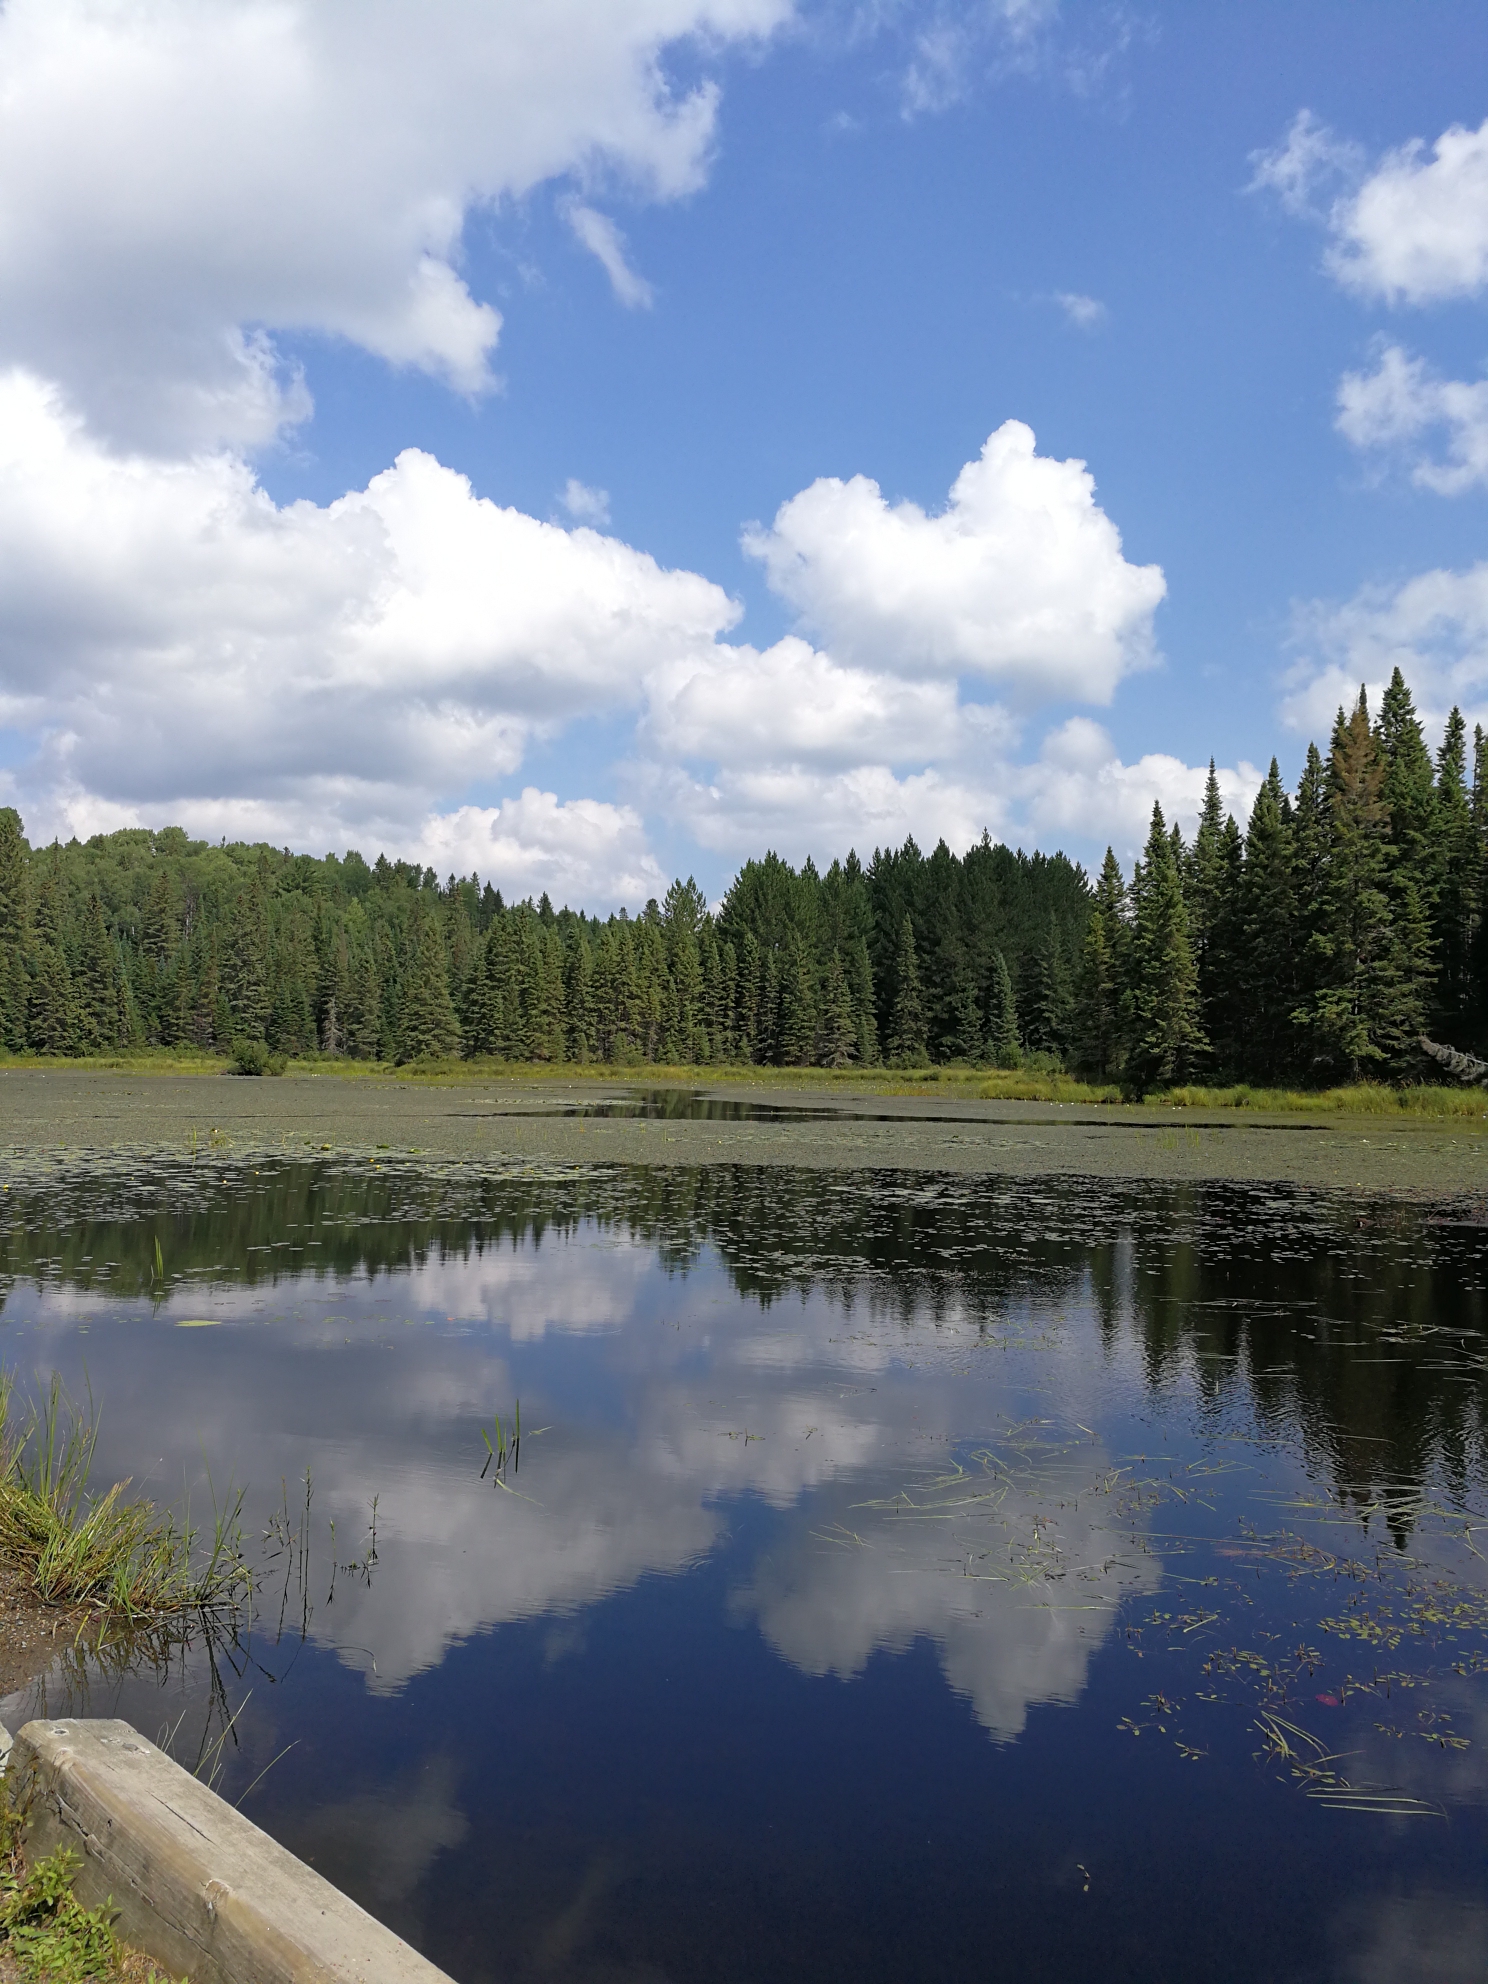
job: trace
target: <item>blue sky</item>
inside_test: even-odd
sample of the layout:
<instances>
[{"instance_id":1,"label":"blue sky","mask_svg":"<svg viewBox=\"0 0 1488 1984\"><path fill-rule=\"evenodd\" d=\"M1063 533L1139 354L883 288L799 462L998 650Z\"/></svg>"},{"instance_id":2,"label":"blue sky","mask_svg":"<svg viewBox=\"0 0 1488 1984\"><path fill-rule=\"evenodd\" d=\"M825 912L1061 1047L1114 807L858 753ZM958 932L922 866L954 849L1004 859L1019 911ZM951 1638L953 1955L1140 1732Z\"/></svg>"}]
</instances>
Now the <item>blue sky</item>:
<instances>
[{"instance_id":1,"label":"blue sky","mask_svg":"<svg viewBox=\"0 0 1488 1984\"><path fill-rule=\"evenodd\" d=\"M1403 661L1430 724L1454 701L1488 724L1488 319L1488 14L1473 5L1109 6L1026 0L949 8L753 0L429 0L429 5L171 0L97 10L78 0L13 0L0 11L0 571L12 604L0 646L0 781L35 837L137 823L405 853L603 908L691 870L716 895L740 859L771 844L794 858L943 833L1130 856L1154 799L1190 820L1211 753L1238 809L1274 750L1290 777L1343 691ZM997 433L1004 443L944 516L954 482Z\"/></svg>"}]
</instances>

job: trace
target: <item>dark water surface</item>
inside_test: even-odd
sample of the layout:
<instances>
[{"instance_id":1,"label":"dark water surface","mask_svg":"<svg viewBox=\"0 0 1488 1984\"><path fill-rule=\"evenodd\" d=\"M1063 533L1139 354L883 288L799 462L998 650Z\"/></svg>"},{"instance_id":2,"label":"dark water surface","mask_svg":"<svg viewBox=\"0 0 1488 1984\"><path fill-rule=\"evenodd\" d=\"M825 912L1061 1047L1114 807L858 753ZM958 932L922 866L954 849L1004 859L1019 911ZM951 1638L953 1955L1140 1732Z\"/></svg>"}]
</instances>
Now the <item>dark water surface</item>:
<instances>
[{"instance_id":1,"label":"dark water surface","mask_svg":"<svg viewBox=\"0 0 1488 1984\"><path fill-rule=\"evenodd\" d=\"M204 1153L196 1164L15 1175L0 1200L0 1354L28 1380L56 1369L104 1403L97 1471L209 1508L205 1475L247 1486L245 1525L264 1583L246 1641L129 1672L49 1675L49 1710L124 1715L188 1762L220 1759L219 1789L461 1980L1044 1980L1479 1979L1488 1969L1488 1379L1482 1210L1289 1190L827 1173L739 1166L505 1174L395 1162L238 1166ZM521 1465L494 1485L485 1441L521 1400ZM12 1726L44 1696L0 1704Z\"/></svg>"}]
</instances>

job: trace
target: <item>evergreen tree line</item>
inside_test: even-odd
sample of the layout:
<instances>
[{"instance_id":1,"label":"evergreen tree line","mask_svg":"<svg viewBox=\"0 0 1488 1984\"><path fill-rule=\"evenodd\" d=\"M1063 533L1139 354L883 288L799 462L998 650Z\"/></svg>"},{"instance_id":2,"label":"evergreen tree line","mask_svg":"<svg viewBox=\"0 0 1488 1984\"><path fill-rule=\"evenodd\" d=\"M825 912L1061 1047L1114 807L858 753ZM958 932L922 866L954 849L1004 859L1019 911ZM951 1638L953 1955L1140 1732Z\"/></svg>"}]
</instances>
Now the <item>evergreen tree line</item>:
<instances>
[{"instance_id":1,"label":"evergreen tree line","mask_svg":"<svg viewBox=\"0 0 1488 1984\"><path fill-rule=\"evenodd\" d=\"M1243 829L1224 812L1213 766L1192 846L1158 808L1129 883L1110 849L1095 885L1063 855L1029 855L983 840L964 855L903 847L797 870L774 854L746 863L715 913L690 879L638 912L600 919L541 900L507 904L491 885L407 863L190 841L181 829L129 830L32 851L14 810L0 808L0 1050L86 1055L149 1043L220 1050L255 1041L277 1052L405 1061L460 1053L506 1060L826 1065L945 1062L1074 1068L1137 1093L1192 1079L1306 1083L1421 1073L1416 1039L1427 1028L1463 1046L1485 1039L1488 746L1479 728L1469 776L1465 722L1454 709L1434 760L1398 669L1373 720L1365 696L1337 718L1326 758L1312 745L1294 795L1273 762Z\"/></svg>"},{"instance_id":2,"label":"evergreen tree line","mask_svg":"<svg viewBox=\"0 0 1488 1984\"><path fill-rule=\"evenodd\" d=\"M1110 850L1096 883L1080 967L1076 1056L1094 1075L1121 1079L1131 1093L1201 1078L1307 1084L1421 1076L1420 1036L1427 1031L1461 1046L1482 1042L1488 1017L1488 923L1488 738L1476 727L1469 773L1465 721L1454 707L1433 760L1402 673L1396 668L1373 721L1363 688L1352 711L1338 710L1326 756L1310 744L1295 795L1285 790L1274 758L1243 830L1223 810L1212 761L1202 813L1191 848L1155 805L1145 849L1128 886Z\"/></svg>"},{"instance_id":3,"label":"evergreen tree line","mask_svg":"<svg viewBox=\"0 0 1488 1984\"><path fill-rule=\"evenodd\" d=\"M32 851L13 808L0 810L0 1049L75 1056L149 1044L222 1050L257 1042L276 1052L404 1061L459 1054L522 1061L725 1063L849 1066L979 1051L984 1028L966 1017L990 972L1068 980L1083 937L1090 893L1084 873L1062 857L1027 856L984 842L960 861L943 844L926 860L912 840L863 866L853 854L821 875L809 859L799 871L772 854L746 865L715 915L692 879L674 882L662 901L600 919L540 900L507 904L491 884L354 853L322 860L264 847L193 842L180 830L128 830ZM937 972L953 950L958 961L951 1000Z\"/></svg>"}]
</instances>

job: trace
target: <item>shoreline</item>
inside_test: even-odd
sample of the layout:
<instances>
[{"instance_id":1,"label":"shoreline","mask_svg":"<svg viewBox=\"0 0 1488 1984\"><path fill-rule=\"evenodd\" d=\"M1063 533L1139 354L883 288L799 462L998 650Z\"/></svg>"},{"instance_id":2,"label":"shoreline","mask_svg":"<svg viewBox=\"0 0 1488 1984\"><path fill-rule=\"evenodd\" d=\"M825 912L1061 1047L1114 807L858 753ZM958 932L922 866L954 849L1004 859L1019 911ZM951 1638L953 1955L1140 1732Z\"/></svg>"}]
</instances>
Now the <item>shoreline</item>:
<instances>
[{"instance_id":1,"label":"shoreline","mask_svg":"<svg viewBox=\"0 0 1488 1984\"><path fill-rule=\"evenodd\" d=\"M1026 1100L975 1095L928 1082L905 1094L871 1081L704 1080L630 1070L620 1077L552 1071L537 1076L445 1075L294 1073L279 1079L74 1066L0 1069L0 1167L27 1170L37 1161L98 1155L304 1158L377 1152L504 1166L535 1162L688 1165L731 1163L841 1169L1289 1184L1446 1198L1488 1191L1488 1129L1481 1118L1191 1107ZM716 1114L585 1114L596 1105L658 1095L715 1106Z\"/></svg>"}]
</instances>

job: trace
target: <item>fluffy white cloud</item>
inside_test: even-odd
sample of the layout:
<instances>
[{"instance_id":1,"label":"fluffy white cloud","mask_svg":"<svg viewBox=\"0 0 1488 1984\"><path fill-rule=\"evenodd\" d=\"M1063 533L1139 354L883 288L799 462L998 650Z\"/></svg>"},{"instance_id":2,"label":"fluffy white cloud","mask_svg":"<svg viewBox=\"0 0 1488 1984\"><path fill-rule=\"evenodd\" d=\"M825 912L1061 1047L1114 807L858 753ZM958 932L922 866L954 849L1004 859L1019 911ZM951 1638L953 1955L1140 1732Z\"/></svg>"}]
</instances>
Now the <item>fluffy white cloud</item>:
<instances>
[{"instance_id":1,"label":"fluffy white cloud","mask_svg":"<svg viewBox=\"0 0 1488 1984\"><path fill-rule=\"evenodd\" d=\"M1016 776L1025 816L1041 844L1056 844L1062 835L1105 841L1126 859L1140 850L1147 836L1154 802L1160 804L1169 826L1176 821L1190 836L1197 823L1207 779L1207 767L1190 766L1169 754L1149 753L1133 764L1124 764L1103 727L1085 718L1073 717L1045 738L1037 764L1022 768ZM1235 767L1216 768L1225 809L1244 822L1263 775L1244 759Z\"/></svg>"},{"instance_id":2,"label":"fluffy white cloud","mask_svg":"<svg viewBox=\"0 0 1488 1984\"><path fill-rule=\"evenodd\" d=\"M214 454L174 463L106 450L48 386L15 372L0 380L0 578L9 606L0 640L0 723L41 737L39 755L13 777L20 802L42 831L175 819L202 833L255 831L313 846L361 836L392 846L487 847L480 869L500 877L492 854L561 888L561 861L573 859L575 884L605 874L628 881L646 873L634 817L615 807L562 807L534 792L493 813L435 827L425 817L442 796L516 770L528 741L573 717L631 705L645 670L711 646L739 610L719 588L583 527L568 531L474 497L467 481L416 450L335 504L275 506L238 459Z\"/></svg>"},{"instance_id":3,"label":"fluffy white cloud","mask_svg":"<svg viewBox=\"0 0 1488 1984\"><path fill-rule=\"evenodd\" d=\"M485 389L501 317L469 292L459 270L467 215L556 179L617 182L643 198L674 198L702 182L713 138L718 91L709 81L678 94L662 67L667 45L688 36L712 45L767 35L790 15L790 0L507 0L498 8L446 0L165 0L8 0L0 20L0 356L56 377L106 431L144 445L257 444L306 409L304 390L282 372L263 328L344 337L395 364L424 368L465 393Z\"/></svg>"},{"instance_id":4,"label":"fluffy white cloud","mask_svg":"<svg viewBox=\"0 0 1488 1984\"><path fill-rule=\"evenodd\" d=\"M574 201L565 209L569 223L579 241L594 255L606 272L617 300L628 308L649 308L655 299L651 285L635 272L628 261L624 237L611 219L585 203Z\"/></svg>"},{"instance_id":5,"label":"fluffy white cloud","mask_svg":"<svg viewBox=\"0 0 1488 1984\"><path fill-rule=\"evenodd\" d=\"M1475 131L1452 125L1429 148L1419 137L1388 153L1370 170L1361 147L1340 138L1303 109L1278 147L1253 155L1252 190L1272 190L1291 214L1325 223L1331 236L1326 265L1343 285L1364 296L1417 305L1476 295L1488 287L1488 119Z\"/></svg>"},{"instance_id":6,"label":"fluffy white cloud","mask_svg":"<svg viewBox=\"0 0 1488 1984\"><path fill-rule=\"evenodd\" d=\"M1424 721L1437 731L1453 704L1462 708L1469 722L1488 722L1488 561L1461 572L1437 569L1415 576L1395 589L1367 588L1346 604L1315 604L1299 612L1295 637L1301 655L1289 674L1282 715L1291 727L1324 743L1337 708L1351 707L1364 684L1375 708L1394 667L1399 666L1410 683Z\"/></svg>"},{"instance_id":7,"label":"fluffy white cloud","mask_svg":"<svg viewBox=\"0 0 1488 1984\"><path fill-rule=\"evenodd\" d=\"M1326 193L1341 180L1357 184L1366 164L1361 147L1341 139L1304 107L1296 116L1283 141L1277 146L1252 153L1250 162L1255 170L1247 191L1268 191L1275 194L1286 212L1298 218L1326 220L1327 208L1321 202Z\"/></svg>"},{"instance_id":8,"label":"fluffy white cloud","mask_svg":"<svg viewBox=\"0 0 1488 1984\"><path fill-rule=\"evenodd\" d=\"M590 909L605 905L636 904L664 893L668 882L648 848L642 817L632 808L583 798L560 802L555 794L527 786L520 795L492 808L464 806L451 813L431 816L414 845L415 856L441 873L478 873L497 882L508 896L536 898L546 891L559 902Z\"/></svg>"},{"instance_id":9,"label":"fluffy white cloud","mask_svg":"<svg viewBox=\"0 0 1488 1984\"><path fill-rule=\"evenodd\" d=\"M1336 205L1329 220L1336 241L1328 259L1339 280L1360 293L1415 305L1474 295L1488 287L1488 121L1474 131L1452 125L1428 150L1419 138L1388 154L1353 195Z\"/></svg>"},{"instance_id":10,"label":"fluffy white cloud","mask_svg":"<svg viewBox=\"0 0 1488 1984\"><path fill-rule=\"evenodd\" d=\"M1152 658L1152 617L1167 588L1160 567L1133 567L1122 556L1120 533L1094 500L1094 481L1083 463L1038 457L1030 428L1010 419L990 437L978 459L960 470L945 510L932 517L911 501L889 506L876 483L865 476L820 479L780 508L770 529L751 528L744 547L763 563L772 588L792 604L838 659L864 669L911 675L972 674L1028 697L1108 702L1122 676Z\"/></svg>"},{"instance_id":11,"label":"fluffy white cloud","mask_svg":"<svg viewBox=\"0 0 1488 1984\"><path fill-rule=\"evenodd\" d=\"M887 765L868 763L833 772L807 765L784 763L743 769L720 768L709 778L694 778L681 768L673 768L659 797L668 810L701 845L739 859L771 847L793 862L856 848L865 859L873 847L897 845L911 832L923 847L931 847L942 837L959 852L980 838L984 829L1003 839L1011 831L1006 797L978 778L959 775L958 768L934 767L900 777Z\"/></svg>"},{"instance_id":12,"label":"fluffy white cloud","mask_svg":"<svg viewBox=\"0 0 1488 1984\"><path fill-rule=\"evenodd\" d=\"M575 478L569 477L559 499L563 508L575 521L599 526L610 522L610 498L608 490L587 485Z\"/></svg>"},{"instance_id":13,"label":"fluffy white cloud","mask_svg":"<svg viewBox=\"0 0 1488 1984\"><path fill-rule=\"evenodd\" d=\"M1097 329L1106 321L1108 314L1107 306L1100 300L1078 292L1056 292L1053 299L1074 327L1087 331Z\"/></svg>"},{"instance_id":14,"label":"fluffy white cloud","mask_svg":"<svg viewBox=\"0 0 1488 1984\"><path fill-rule=\"evenodd\" d=\"M1099 772L1082 816L1069 763L1019 765L1020 725L1005 707L963 698L957 673L1008 673L1022 698L1101 691L1150 616L1162 575L1126 565L1081 464L1040 461L1026 428L1003 429L961 477L944 516L887 507L871 483L812 485L754 540L777 583L818 604L832 647L789 636L763 652L726 641L740 609L720 588L584 526L566 529L476 497L466 480L417 450L331 505L275 505L240 458L219 451L172 462L105 446L53 387L17 370L0 377L0 576L9 609L0 636L0 723L30 740L31 754L0 781L39 837L177 820L191 831L321 848L357 843L592 906L643 900L662 885L643 817L662 809L717 851L741 855L771 843L793 853L918 838L964 846L982 833L1114 832L1111 792L1171 795L1175 771ZM576 717L636 720L631 805L528 788L494 806L458 803L472 788L515 777L534 738L552 738ZM562 496L569 514L601 516L605 495L573 481ZM1055 666L1061 642L1085 643L1085 672ZM853 599L854 578L887 561L874 592ZM1025 672L1041 652L1049 661L1037 684Z\"/></svg>"},{"instance_id":15,"label":"fluffy white cloud","mask_svg":"<svg viewBox=\"0 0 1488 1984\"><path fill-rule=\"evenodd\" d=\"M735 768L786 761L833 769L874 760L891 766L953 754L960 748L962 717L954 683L942 680L908 682L894 675L843 666L798 637L788 637L765 652L724 647L683 657L651 672L647 685L649 706L646 735L655 748L670 756L725 761Z\"/></svg>"},{"instance_id":16,"label":"fluffy white cloud","mask_svg":"<svg viewBox=\"0 0 1488 1984\"><path fill-rule=\"evenodd\" d=\"M1352 444L1364 450L1390 450L1408 462L1413 482L1446 495L1459 494L1488 479L1488 380L1469 382L1441 379L1421 360L1392 343L1378 349L1373 372L1345 374L1339 386L1337 428ZM1427 437L1439 432L1444 436L1446 459L1434 458L1422 450Z\"/></svg>"}]
</instances>

